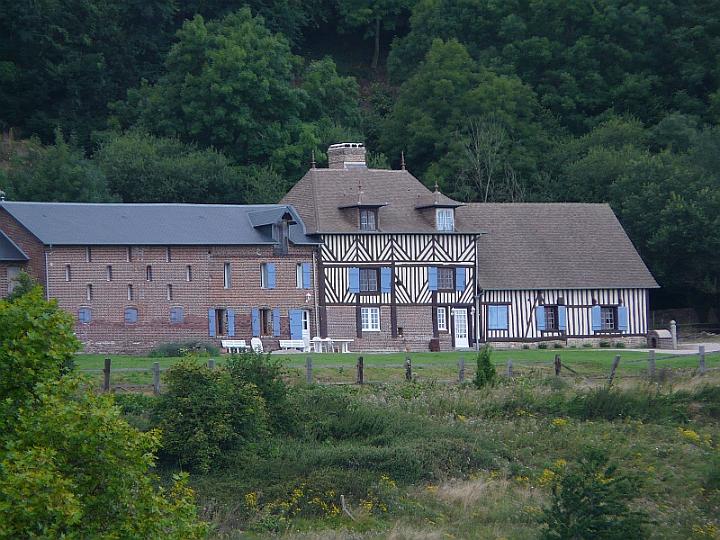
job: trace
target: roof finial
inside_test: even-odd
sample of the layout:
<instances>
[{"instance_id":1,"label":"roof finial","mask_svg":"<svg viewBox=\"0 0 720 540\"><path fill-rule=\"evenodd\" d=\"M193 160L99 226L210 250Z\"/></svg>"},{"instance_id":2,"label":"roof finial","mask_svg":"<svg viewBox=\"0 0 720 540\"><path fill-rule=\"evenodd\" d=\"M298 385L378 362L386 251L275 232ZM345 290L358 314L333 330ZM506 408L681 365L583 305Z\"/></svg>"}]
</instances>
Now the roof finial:
<instances>
[{"instance_id":1,"label":"roof finial","mask_svg":"<svg viewBox=\"0 0 720 540\"><path fill-rule=\"evenodd\" d=\"M315 154L314 149L311 152L311 168L314 169L316 168Z\"/></svg>"},{"instance_id":2,"label":"roof finial","mask_svg":"<svg viewBox=\"0 0 720 540\"><path fill-rule=\"evenodd\" d=\"M4 191L0 190L0 202L5 201L6 193Z\"/></svg>"},{"instance_id":3,"label":"roof finial","mask_svg":"<svg viewBox=\"0 0 720 540\"><path fill-rule=\"evenodd\" d=\"M435 182L434 189L436 193L439 193L439 185L437 181L437 179Z\"/></svg>"},{"instance_id":4,"label":"roof finial","mask_svg":"<svg viewBox=\"0 0 720 540\"><path fill-rule=\"evenodd\" d=\"M406 170L406 166L405 162L404 151L401 150L401 168L402 170Z\"/></svg>"}]
</instances>

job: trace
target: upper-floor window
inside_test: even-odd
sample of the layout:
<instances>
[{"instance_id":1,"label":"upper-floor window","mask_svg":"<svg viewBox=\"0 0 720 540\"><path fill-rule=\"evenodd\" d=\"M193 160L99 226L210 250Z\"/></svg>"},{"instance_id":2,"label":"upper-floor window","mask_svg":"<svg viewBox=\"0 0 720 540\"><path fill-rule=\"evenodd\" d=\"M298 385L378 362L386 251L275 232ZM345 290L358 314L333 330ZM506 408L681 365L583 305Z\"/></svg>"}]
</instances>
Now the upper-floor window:
<instances>
[{"instance_id":1,"label":"upper-floor window","mask_svg":"<svg viewBox=\"0 0 720 540\"><path fill-rule=\"evenodd\" d=\"M360 292L369 292L374 293L378 291L378 270L374 268L359 268L359 286Z\"/></svg>"},{"instance_id":2,"label":"upper-floor window","mask_svg":"<svg viewBox=\"0 0 720 540\"><path fill-rule=\"evenodd\" d=\"M193 279L192 271L192 267L191 265L187 265L186 268L186 280L187 282L191 282Z\"/></svg>"},{"instance_id":3,"label":"upper-floor window","mask_svg":"<svg viewBox=\"0 0 720 540\"><path fill-rule=\"evenodd\" d=\"M223 279L223 285L225 289L227 289L231 288L231 264L227 262L225 264L224 262Z\"/></svg>"},{"instance_id":4,"label":"upper-floor window","mask_svg":"<svg viewBox=\"0 0 720 540\"><path fill-rule=\"evenodd\" d=\"M71 274L71 266L68 264L66 264L65 267L65 281L70 283L72 275Z\"/></svg>"},{"instance_id":5,"label":"upper-floor window","mask_svg":"<svg viewBox=\"0 0 720 540\"><path fill-rule=\"evenodd\" d=\"M437 289L440 290L450 291L455 289L455 272L454 268L449 268L439 267L437 270Z\"/></svg>"},{"instance_id":6,"label":"upper-floor window","mask_svg":"<svg viewBox=\"0 0 720 540\"><path fill-rule=\"evenodd\" d=\"M370 208L361 208L359 211L359 226L361 231L377 231L377 210Z\"/></svg>"},{"instance_id":7,"label":"upper-floor window","mask_svg":"<svg viewBox=\"0 0 720 540\"><path fill-rule=\"evenodd\" d=\"M86 287L86 299L87 301L91 301L93 298L93 288L92 284L87 284Z\"/></svg>"},{"instance_id":8,"label":"upper-floor window","mask_svg":"<svg viewBox=\"0 0 720 540\"><path fill-rule=\"evenodd\" d=\"M267 289L274 289L276 284L275 271L275 263L263 263L261 266L261 287Z\"/></svg>"},{"instance_id":9,"label":"upper-floor window","mask_svg":"<svg viewBox=\"0 0 720 540\"><path fill-rule=\"evenodd\" d=\"M127 246L126 251L126 258L127 262L132 262L132 248L131 246Z\"/></svg>"},{"instance_id":10,"label":"upper-floor window","mask_svg":"<svg viewBox=\"0 0 720 540\"><path fill-rule=\"evenodd\" d=\"M86 247L86 262L92 262L92 251L90 247Z\"/></svg>"},{"instance_id":11,"label":"upper-floor window","mask_svg":"<svg viewBox=\"0 0 720 540\"><path fill-rule=\"evenodd\" d=\"M436 230L441 231L455 231L454 218L454 209L450 208L437 208L436 211Z\"/></svg>"},{"instance_id":12,"label":"upper-floor window","mask_svg":"<svg viewBox=\"0 0 720 540\"><path fill-rule=\"evenodd\" d=\"M172 301L173 299L173 288L172 284L168 284L167 287L167 299L168 301Z\"/></svg>"},{"instance_id":13,"label":"upper-floor window","mask_svg":"<svg viewBox=\"0 0 720 540\"><path fill-rule=\"evenodd\" d=\"M113 272L112 265L107 265L106 268L106 281L110 282L113 278Z\"/></svg>"},{"instance_id":14,"label":"upper-floor window","mask_svg":"<svg viewBox=\"0 0 720 540\"><path fill-rule=\"evenodd\" d=\"M134 293L133 286L132 284L128 284L127 287L127 300L130 301L134 300Z\"/></svg>"},{"instance_id":15,"label":"upper-floor window","mask_svg":"<svg viewBox=\"0 0 720 540\"><path fill-rule=\"evenodd\" d=\"M297 263L296 266L296 288L303 288L304 283L303 280L303 263Z\"/></svg>"},{"instance_id":16,"label":"upper-floor window","mask_svg":"<svg viewBox=\"0 0 720 540\"><path fill-rule=\"evenodd\" d=\"M153 270L151 265L147 265L146 270L146 281L150 282L153 281Z\"/></svg>"},{"instance_id":17,"label":"upper-floor window","mask_svg":"<svg viewBox=\"0 0 720 540\"><path fill-rule=\"evenodd\" d=\"M168 263L172 261L172 258L171 247L167 246L166 249L166 262L168 262Z\"/></svg>"}]
</instances>

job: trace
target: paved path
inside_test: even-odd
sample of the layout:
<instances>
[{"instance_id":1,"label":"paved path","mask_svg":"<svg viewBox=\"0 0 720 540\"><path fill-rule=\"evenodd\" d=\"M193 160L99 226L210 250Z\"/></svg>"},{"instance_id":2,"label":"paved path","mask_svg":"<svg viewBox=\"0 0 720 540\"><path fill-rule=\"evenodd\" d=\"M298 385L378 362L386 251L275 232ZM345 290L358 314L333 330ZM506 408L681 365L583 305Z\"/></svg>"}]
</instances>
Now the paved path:
<instances>
[{"instance_id":1,"label":"paved path","mask_svg":"<svg viewBox=\"0 0 720 540\"><path fill-rule=\"evenodd\" d=\"M707 342L701 343L678 343L678 349L674 350L670 349L656 349L656 353L659 355L664 354L668 354L687 355L698 354L698 347L704 344L706 353L720 352L720 343L716 342ZM623 350L642 352L649 352L650 349L644 348L638 348L636 349L625 349Z\"/></svg>"}]
</instances>

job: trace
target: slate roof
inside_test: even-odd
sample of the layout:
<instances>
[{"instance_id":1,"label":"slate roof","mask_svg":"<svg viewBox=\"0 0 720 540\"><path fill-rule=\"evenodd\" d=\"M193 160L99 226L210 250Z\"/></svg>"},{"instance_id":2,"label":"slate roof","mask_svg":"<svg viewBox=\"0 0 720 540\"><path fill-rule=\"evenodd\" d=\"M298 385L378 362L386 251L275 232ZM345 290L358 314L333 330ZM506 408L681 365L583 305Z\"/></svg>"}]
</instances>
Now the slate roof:
<instances>
[{"instance_id":1,"label":"slate roof","mask_svg":"<svg viewBox=\"0 0 720 540\"><path fill-rule=\"evenodd\" d=\"M358 232L357 210L348 201L358 201L362 190L362 200L369 201L375 206L383 205L378 211L378 227L380 232L436 232L434 209L418 210L416 206L426 206L435 200L435 194L406 170L351 168L347 169L310 169L306 174L288 193L281 202L295 207L305 223L309 233L329 233ZM455 223L457 232L478 232L471 223L467 223L459 215ZM441 195L442 206L454 206L463 204Z\"/></svg>"},{"instance_id":2,"label":"slate roof","mask_svg":"<svg viewBox=\"0 0 720 540\"><path fill-rule=\"evenodd\" d=\"M609 205L603 204L560 203L472 203L456 210L465 222L488 232L479 239L479 285L487 289L529 289L552 288L568 289L591 288L655 288L659 286L640 257Z\"/></svg>"},{"instance_id":3,"label":"slate roof","mask_svg":"<svg viewBox=\"0 0 720 540\"><path fill-rule=\"evenodd\" d=\"M290 225L289 235L290 241L296 244L318 244L319 240L306 235L302 222L294 209L285 205L214 205L190 204L62 203L25 202L3 201L0 205L42 242L47 245L249 245L274 244L270 227L254 227L252 220L265 222L269 216L280 216L289 211L298 224Z\"/></svg>"},{"instance_id":4,"label":"slate roof","mask_svg":"<svg viewBox=\"0 0 720 540\"><path fill-rule=\"evenodd\" d=\"M27 261L29 259L26 254L9 238L0 230L0 262Z\"/></svg>"}]
</instances>

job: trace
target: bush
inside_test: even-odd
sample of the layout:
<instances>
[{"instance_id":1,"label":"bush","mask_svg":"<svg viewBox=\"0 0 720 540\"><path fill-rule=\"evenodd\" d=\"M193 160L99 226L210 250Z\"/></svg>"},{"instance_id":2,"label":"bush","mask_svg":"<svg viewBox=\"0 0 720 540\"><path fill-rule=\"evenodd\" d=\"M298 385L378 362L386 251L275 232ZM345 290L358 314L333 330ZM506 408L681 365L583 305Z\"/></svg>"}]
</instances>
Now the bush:
<instances>
[{"instance_id":1,"label":"bush","mask_svg":"<svg viewBox=\"0 0 720 540\"><path fill-rule=\"evenodd\" d=\"M582 345L583 348L593 348L593 344L590 342L584 342Z\"/></svg>"},{"instance_id":2,"label":"bush","mask_svg":"<svg viewBox=\"0 0 720 540\"><path fill-rule=\"evenodd\" d=\"M173 342L164 343L159 345L150 351L149 357L181 357L189 355L198 356L208 356L219 355L219 348L212 344L195 340L196 341Z\"/></svg>"},{"instance_id":3,"label":"bush","mask_svg":"<svg viewBox=\"0 0 720 540\"><path fill-rule=\"evenodd\" d=\"M616 466L609 464L604 452L597 450L587 450L577 465L558 468L546 476L553 479L551 485L552 497L551 506L544 511L544 521L548 528L541 537L545 540L560 540L580 538L615 539L642 539L648 537L647 525L648 519L644 513L630 508L629 503L640 494L640 481L635 477L625 475L618 471Z\"/></svg>"},{"instance_id":4,"label":"bush","mask_svg":"<svg viewBox=\"0 0 720 540\"><path fill-rule=\"evenodd\" d=\"M611 343L609 341L603 340L599 342L599 347L602 348L609 348L611 347Z\"/></svg>"},{"instance_id":5,"label":"bush","mask_svg":"<svg viewBox=\"0 0 720 540\"><path fill-rule=\"evenodd\" d=\"M523 344L522 347L522 349L527 350L531 349L529 348L531 347L527 344Z\"/></svg>"},{"instance_id":6,"label":"bush","mask_svg":"<svg viewBox=\"0 0 720 540\"><path fill-rule=\"evenodd\" d=\"M548 344L546 343L539 343L537 348L543 350L549 349L548 348Z\"/></svg>"},{"instance_id":7,"label":"bush","mask_svg":"<svg viewBox=\"0 0 720 540\"><path fill-rule=\"evenodd\" d=\"M265 402L256 386L232 377L229 370L225 368L212 369L192 359L186 359L172 366L166 373L167 390L159 399L156 416L163 435L163 454L177 461L180 466L195 468L204 472L209 471L214 461L225 450L256 438L265 432L267 424Z\"/></svg>"},{"instance_id":8,"label":"bush","mask_svg":"<svg viewBox=\"0 0 720 540\"><path fill-rule=\"evenodd\" d=\"M225 366L232 377L238 384L252 384L258 389L265 402L269 417L270 425L273 429L284 431L292 431L296 415L293 410L288 404L288 389L284 379L285 370L280 360L274 359L268 354L263 354L252 352L247 352L237 355L232 355Z\"/></svg>"},{"instance_id":9,"label":"bush","mask_svg":"<svg viewBox=\"0 0 720 540\"><path fill-rule=\"evenodd\" d=\"M564 345L562 343L556 342L553 344L553 348L558 349L563 349L564 347Z\"/></svg>"},{"instance_id":10,"label":"bush","mask_svg":"<svg viewBox=\"0 0 720 540\"><path fill-rule=\"evenodd\" d=\"M485 345L478 353L476 360L477 370L473 382L476 388L480 389L486 386L490 386L494 385L497 376L495 368L491 361L491 356L492 350L489 345Z\"/></svg>"},{"instance_id":11,"label":"bush","mask_svg":"<svg viewBox=\"0 0 720 540\"><path fill-rule=\"evenodd\" d=\"M614 345L615 348L620 349L624 349L626 346L624 342L616 342Z\"/></svg>"}]
</instances>

